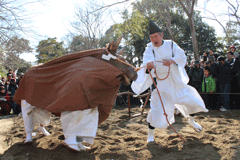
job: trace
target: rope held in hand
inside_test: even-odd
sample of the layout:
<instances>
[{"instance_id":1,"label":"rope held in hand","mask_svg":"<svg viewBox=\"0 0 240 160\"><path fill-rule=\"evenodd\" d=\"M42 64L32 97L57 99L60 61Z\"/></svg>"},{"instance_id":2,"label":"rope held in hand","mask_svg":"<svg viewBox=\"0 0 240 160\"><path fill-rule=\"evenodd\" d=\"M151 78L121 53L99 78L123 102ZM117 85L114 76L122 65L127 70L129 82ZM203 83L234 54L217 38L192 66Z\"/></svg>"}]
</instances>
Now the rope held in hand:
<instances>
[{"instance_id":1,"label":"rope held in hand","mask_svg":"<svg viewBox=\"0 0 240 160\"><path fill-rule=\"evenodd\" d=\"M165 110L165 109L161 96L156 84L151 73L149 68L148 67L148 71L153 82L153 84L154 84L160 99L164 113L164 114L166 118L166 120L169 125L174 131L178 136L179 137L185 142L187 141L173 128L169 121L167 117L168 116Z\"/></svg>"}]
</instances>

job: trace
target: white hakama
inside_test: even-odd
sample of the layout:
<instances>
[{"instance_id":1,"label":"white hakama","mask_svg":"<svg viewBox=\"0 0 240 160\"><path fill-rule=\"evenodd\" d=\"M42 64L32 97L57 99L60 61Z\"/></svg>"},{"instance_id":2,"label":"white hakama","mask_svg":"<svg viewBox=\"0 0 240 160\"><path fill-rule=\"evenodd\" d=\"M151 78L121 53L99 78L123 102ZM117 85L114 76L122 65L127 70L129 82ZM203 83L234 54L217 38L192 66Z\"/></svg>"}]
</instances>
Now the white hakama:
<instances>
[{"instance_id":1,"label":"white hakama","mask_svg":"<svg viewBox=\"0 0 240 160\"><path fill-rule=\"evenodd\" d=\"M62 124L63 132L66 139L69 136L73 136L81 138L82 140L91 144L92 144L96 135L98 126L98 108L96 107L97 108L83 110L81 111L66 111L61 113L61 117L60 118ZM22 110L22 114L24 122L25 130L27 134L32 132L34 127L37 123L45 125L46 125L50 124L51 112L35 107L28 103L24 100L22 100L21 103Z\"/></svg>"},{"instance_id":2,"label":"white hakama","mask_svg":"<svg viewBox=\"0 0 240 160\"><path fill-rule=\"evenodd\" d=\"M37 108L26 102L26 100L22 100L21 103L22 117L23 117L25 129L26 133L32 133L33 130L36 124L48 125L50 122L51 113L49 111L43 110L39 108Z\"/></svg>"},{"instance_id":3,"label":"white hakama","mask_svg":"<svg viewBox=\"0 0 240 160\"><path fill-rule=\"evenodd\" d=\"M82 139L82 141L89 142L87 143L93 144L94 139L96 135L98 126L98 120L99 114L97 106L96 108L83 110L84 111L72 111L74 112L66 111L61 113L61 120L63 131L65 138L74 136Z\"/></svg>"}]
</instances>

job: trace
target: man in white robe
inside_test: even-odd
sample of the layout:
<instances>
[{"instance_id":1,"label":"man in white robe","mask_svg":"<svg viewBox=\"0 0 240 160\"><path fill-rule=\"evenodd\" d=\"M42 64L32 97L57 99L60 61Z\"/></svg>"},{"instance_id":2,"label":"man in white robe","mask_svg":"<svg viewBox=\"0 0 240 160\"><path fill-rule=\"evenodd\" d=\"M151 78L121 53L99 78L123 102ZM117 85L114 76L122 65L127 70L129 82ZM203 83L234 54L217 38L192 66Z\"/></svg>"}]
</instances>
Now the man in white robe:
<instances>
[{"instance_id":1,"label":"man in white robe","mask_svg":"<svg viewBox=\"0 0 240 160\"><path fill-rule=\"evenodd\" d=\"M131 86L133 91L137 94L140 94L150 87L153 83L147 68L149 68L151 73L154 77L158 76L157 81L157 87L160 93L164 107L168 116L169 123L174 123L174 111L176 107L185 117L189 117L189 123L195 130L200 132L202 128L199 124L194 121L194 113L201 112L208 112L202 99L197 91L192 87L187 84L189 79L184 68L187 58L183 50L174 42L170 40L163 40L163 33L160 29L154 22L150 20L150 38L151 42L147 46L145 51L143 54L143 62L142 66L144 66L138 73L138 77L136 81L133 82ZM155 127L164 129L168 127L168 124L165 117L158 93L157 94L157 89L153 89L151 95L150 110L147 117L147 121L149 124L148 142L154 141L154 131ZM164 79L168 74L169 66L170 68L170 72L168 77ZM156 71L154 68L155 65ZM163 62L156 62L161 61Z\"/></svg>"}]
</instances>

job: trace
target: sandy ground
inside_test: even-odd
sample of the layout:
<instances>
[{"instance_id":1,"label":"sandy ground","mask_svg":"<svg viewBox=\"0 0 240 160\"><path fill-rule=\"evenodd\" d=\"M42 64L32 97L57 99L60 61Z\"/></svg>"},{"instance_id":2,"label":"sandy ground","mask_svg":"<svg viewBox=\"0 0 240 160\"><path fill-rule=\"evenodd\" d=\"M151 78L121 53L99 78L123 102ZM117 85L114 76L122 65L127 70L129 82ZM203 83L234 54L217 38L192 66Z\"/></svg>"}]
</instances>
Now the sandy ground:
<instances>
[{"instance_id":1,"label":"sandy ground","mask_svg":"<svg viewBox=\"0 0 240 160\"><path fill-rule=\"evenodd\" d=\"M25 139L25 132L22 117L20 116L14 117L10 116L6 117L1 117L0 122L0 160L77 160L81 159L92 160L90 159L102 160L147 159L180 160L236 160L240 159L240 111L236 110L227 112L223 112L214 110L207 113L197 114L195 120L203 126L203 131L199 133L195 132L189 125L186 118L180 115L175 117L176 121L173 126L184 138L187 142L182 141L171 128L163 129L156 129L155 134L155 142L146 143L148 130L146 119L146 115L130 118L128 116L128 110L126 106L118 106L112 110L110 117L104 123L100 125L94 143L89 151L77 153L73 153L63 146L64 137L60 123L59 117L52 116L51 123L45 128L52 134L47 137L37 131L37 125L35 128L36 135L33 140L33 144L24 146L23 142ZM132 114L140 113L141 109L137 107L131 109ZM147 107L146 111L150 110Z\"/></svg>"}]
</instances>

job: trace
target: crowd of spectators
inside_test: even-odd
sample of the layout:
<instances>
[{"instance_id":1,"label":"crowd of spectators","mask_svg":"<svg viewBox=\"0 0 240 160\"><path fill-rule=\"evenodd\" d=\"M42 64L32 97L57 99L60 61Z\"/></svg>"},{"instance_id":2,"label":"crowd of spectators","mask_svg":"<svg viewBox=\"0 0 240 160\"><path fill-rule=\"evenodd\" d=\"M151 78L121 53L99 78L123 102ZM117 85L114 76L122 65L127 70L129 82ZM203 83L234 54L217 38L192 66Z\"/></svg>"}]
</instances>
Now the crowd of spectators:
<instances>
[{"instance_id":1,"label":"crowd of spectators","mask_svg":"<svg viewBox=\"0 0 240 160\"><path fill-rule=\"evenodd\" d=\"M21 107L12 100L15 93L19 85L21 79L23 78L24 74L22 73L21 72L17 78L15 71L14 73L13 69L9 69L9 71L6 76L7 77L1 77L1 74L0 77L0 115L8 115L11 113L16 114L18 115L21 111Z\"/></svg>"},{"instance_id":2,"label":"crowd of spectators","mask_svg":"<svg viewBox=\"0 0 240 160\"><path fill-rule=\"evenodd\" d=\"M193 60L190 65L191 66L186 65L186 70L190 79L189 84L195 88L199 92L203 99L208 109L219 109L222 111L227 111L231 109L240 109L239 99L240 97L240 55L236 50L235 46L231 46L228 51L226 56L222 56L211 51L203 53L203 57L200 61L196 60Z\"/></svg>"}]
</instances>

